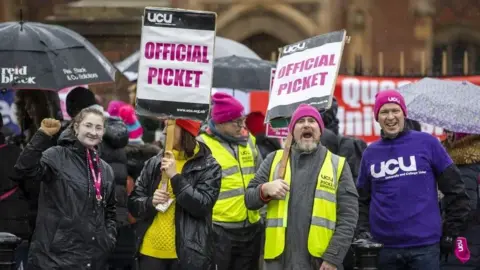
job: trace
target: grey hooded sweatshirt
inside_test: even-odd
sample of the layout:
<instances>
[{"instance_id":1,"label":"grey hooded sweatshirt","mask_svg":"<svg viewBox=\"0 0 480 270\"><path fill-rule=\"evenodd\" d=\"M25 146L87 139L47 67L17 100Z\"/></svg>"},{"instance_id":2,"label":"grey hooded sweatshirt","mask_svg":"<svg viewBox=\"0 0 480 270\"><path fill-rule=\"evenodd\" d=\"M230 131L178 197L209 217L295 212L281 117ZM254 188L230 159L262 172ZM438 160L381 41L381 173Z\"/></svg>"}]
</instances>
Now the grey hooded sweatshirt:
<instances>
[{"instance_id":1,"label":"grey hooded sweatshirt","mask_svg":"<svg viewBox=\"0 0 480 270\"><path fill-rule=\"evenodd\" d=\"M336 228L327 250L322 258L316 258L311 256L308 251L308 238L317 179L319 172L327 153L327 149L321 145L311 153L301 152L292 147L290 156L291 176L290 196L288 208L288 226L286 232L285 248L283 254L277 259L266 261L264 270L295 270L299 269L306 270L318 270L323 260L341 269L343 260L351 244L358 218L358 194L348 164L345 163L340 179L337 194L337 217ZM260 197L260 185L268 182L271 168L275 152L271 152L266 158L261 165L254 178L249 184L246 192L245 199L247 208L254 210L259 209L266 204Z\"/></svg>"}]
</instances>

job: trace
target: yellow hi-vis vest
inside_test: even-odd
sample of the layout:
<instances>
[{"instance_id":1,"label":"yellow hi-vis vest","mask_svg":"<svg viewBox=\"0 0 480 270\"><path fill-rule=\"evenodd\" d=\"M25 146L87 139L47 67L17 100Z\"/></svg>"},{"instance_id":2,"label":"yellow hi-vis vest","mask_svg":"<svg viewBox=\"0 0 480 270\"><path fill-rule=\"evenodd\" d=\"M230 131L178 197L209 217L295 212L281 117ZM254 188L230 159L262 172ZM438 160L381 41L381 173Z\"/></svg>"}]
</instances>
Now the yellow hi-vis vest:
<instances>
[{"instance_id":1,"label":"yellow hi-vis vest","mask_svg":"<svg viewBox=\"0 0 480 270\"><path fill-rule=\"evenodd\" d=\"M336 195L339 181L345 162L345 158L333 154L328 150L325 159L318 175L308 239L308 251L314 257L322 257L327 248L335 230L336 220ZM267 209L264 254L264 259L275 259L282 255L285 245L285 237L287 225L288 207L290 194L288 192L285 200L271 200L268 204ZM283 154L283 150L278 150L276 153L272 163L269 180L272 181L276 179L275 174ZM290 160L288 160L284 179L290 186L291 178Z\"/></svg>"},{"instance_id":2,"label":"yellow hi-vis vest","mask_svg":"<svg viewBox=\"0 0 480 270\"><path fill-rule=\"evenodd\" d=\"M214 222L227 223L233 225L238 222L238 227L242 227L247 219L252 224L257 223L260 219L259 211L255 211L247 210L244 199L245 191L249 183L255 175L255 168L256 158L258 154L255 145L255 138L250 135L247 146L238 145L235 149L227 144L222 143L206 134L201 134L201 139L210 149L214 158L215 158L222 168L222 178L219 196L215 205L214 205L212 218Z\"/></svg>"}]
</instances>

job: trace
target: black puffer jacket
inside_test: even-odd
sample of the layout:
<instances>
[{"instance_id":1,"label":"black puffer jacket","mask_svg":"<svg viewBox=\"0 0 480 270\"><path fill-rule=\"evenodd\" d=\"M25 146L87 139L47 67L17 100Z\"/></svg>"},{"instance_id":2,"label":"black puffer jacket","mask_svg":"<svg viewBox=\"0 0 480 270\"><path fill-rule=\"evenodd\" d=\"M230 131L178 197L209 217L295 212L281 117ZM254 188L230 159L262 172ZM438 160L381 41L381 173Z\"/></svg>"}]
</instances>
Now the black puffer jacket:
<instances>
[{"instance_id":1,"label":"black puffer jacket","mask_svg":"<svg viewBox=\"0 0 480 270\"><path fill-rule=\"evenodd\" d=\"M115 184L115 191L118 203L117 206L117 220L121 225L127 218L127 206L121 198L126 197L126 183L128 175L127 168L127 157L125 147L127 146L129 137L127 128L123 121L119 118L108 117L105 123L105 133L103 137L103 141L100 147L100 157L112 167L114 174Z\"/></svg>"},{"instance_id":2,"label":"black puffer jacket","mask_svg":"<svg viewBox=\"0 0 480 270\"><path fill-rule=\"evenodd\" d=\"M103 137L103 141L101 145L100 152L101 158L111 166L114 172L115 176L115 182L117 185L121 185L125 186L127 177L128 176L127 169L127 158L126 153L124 148L127 146L129 139L128 131L126 126L120 118L110 118L112 117L106 119L105 126L105 133Z\"/></svg>"},{"instance_id":3,"label":"black puffer jacket","mask_svg":"<svg viewBox=\"0 0 480 270\"><path fill-rule=\"evenodd\" d=\"M210 149L200 142L200 151L184 165L182 172L171 179L171 183L176 200L175 216L176 244L176 249L180 265L180 270L214 270L215 266L213 258L214 248L212 225L212 210L219 194L221 175L221 167L212 156ZM141 175L137 180L134 191L130 195L128 204L130 213L137 219L137 251L147 230L152 223L157 212L152 203L153 194L159 184L160 178L160 165L163 153L148 160L145 165Z\"/></svg>"},{"instance_id":4,"label":"black puffer jacket","mask_svg":"<svg viewBox=\"0 0 480 270\"><path fill-rule=\"evenodd\" d=\"M96 202L93 181L89 179L85 154L86 150L72 134L71 129L66 129L60 137L57 146L52 147L51 137L41 131L37 132L21 154L15 166L15 174L26 181L41 181L38 211L36 227L30 247L28 269L105 269L108 256L115 244L116 227L115 218L115 201L113 172L110 166L105 162L101 160L102 180L102 190L105 201L100 204Z\"/></svg>"}]
</instances>

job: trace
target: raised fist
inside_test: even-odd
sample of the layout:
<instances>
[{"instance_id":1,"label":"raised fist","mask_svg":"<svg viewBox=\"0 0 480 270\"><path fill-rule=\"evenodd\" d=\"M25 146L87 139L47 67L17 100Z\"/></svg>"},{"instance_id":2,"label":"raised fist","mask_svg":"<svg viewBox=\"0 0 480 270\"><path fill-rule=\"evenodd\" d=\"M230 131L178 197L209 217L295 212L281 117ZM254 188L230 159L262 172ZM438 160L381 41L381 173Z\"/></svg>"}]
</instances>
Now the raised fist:
<instances>
[{"instance_id":1,"label":"raised fist","mask_svg":"<svg viewBox=\"0 0 480 270\"><path fill-rule=\"evenodd\" d=\"M61 127L61 122L58 120L50 118L46 118L42 120L40 130L41 130L46 134L50 136L54 136L55 135L60 131Z\"/></svg>"}]
</instances>

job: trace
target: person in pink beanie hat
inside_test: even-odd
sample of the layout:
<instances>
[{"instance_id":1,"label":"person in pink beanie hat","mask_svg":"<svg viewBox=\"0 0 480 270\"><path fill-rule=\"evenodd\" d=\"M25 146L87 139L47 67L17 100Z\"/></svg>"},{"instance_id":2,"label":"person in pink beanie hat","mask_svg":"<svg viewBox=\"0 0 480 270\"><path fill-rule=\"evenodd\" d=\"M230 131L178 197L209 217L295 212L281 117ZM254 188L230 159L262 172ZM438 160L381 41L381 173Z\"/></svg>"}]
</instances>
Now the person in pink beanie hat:
<instances>
[{"instance_id":1,"label":"person in pink beanie hat","mask_svg":"<svg viewBox=\"0 0 480 270\"><path fill-rule=\"evenodd\" d=\"M197 139L202 143L206 144L211 151L213 156L223 168L220 194L213 209L212 218L215 243L215 262L218 270L245 269L258 270L262 235L261 213L257 210L248 210L245 205L244 191L255 174L262 161L262 156L257 146L255 137L248 132L245 121L244 108L240 102L230 95L223 93L215 93L212 97L212 103L211 118L208 122L208 126Z\"/></svg>"},{"instance_id":2,"label":"person in pink beanie hat","mask_svg":"<svg viewBox=\"0 0 480 270\"><path fill-rule=\"evenodd\" d=\"M136 115L135 110L132 105L126 104L125 105L119 108L119 112L118 114L119 116L123 121L126 125L128 130L129 136L129 143L132 144L143 144L142 135L143 137L143 128L138 120Z\"/></svg>"},{"instance_id":3,"label":"person in pink beanie hat","mask_svg":"<svg viewBox=\"0 0 480 270\"><path fill-rule=\"evenodd\" d=\"M220 124L234 120L244 116L244 108L242 104L232 96L228 94L220 92L216 92L212 97L213 102L211 115L213 120L216 124Z\"/></svg>"},{"instance_id":4,"label":"person in pink beanie hat","mask_svg":"<svg viewBox=\"0 0 480 270\"><path fill-rule=\"evenodd\" d=\"M357 223L358 215L358 197L350 168L345 158L334 154L321 144L320 137L324 129L324 124L319 112L315 107L305 104L300 104L292 115L288 131L293 135L293 142L284 175L278 175L276 168L280 166L284 150L278 150L268 155L248 186L245 196L245 203L248 209L255 210L266 206L266 229L264 255L266 269L323 269L327 270L342 269L342 264L351 243Z\"/></svg>"},{"instance_id":5,"label":"person in pink beanie hat","mask_svg":"<svg viewBox=\"0 0 480 270\"><path fill-rule=\"evenodd\" d=\"M107 111L111 117L119 117L119 111L122 106L126 105L128 104L124 102L119 100L113 100L109 102L107 109Z\"/></svg>"},{"instance_id":6,"label":"person in pink beanie hat","mask_svg":"<svg viewBox=\"0 0 480 270\"><path fill-rule=\"evenodd\" d=\"M403 96L399 92L395 90L385 90L377 93L375 101L374 110L375 119L380 125L385 136L390 137L395 137L404 129L405 123L405 119L407 116L407 110Z\"/></svg>"}]
</instances>

